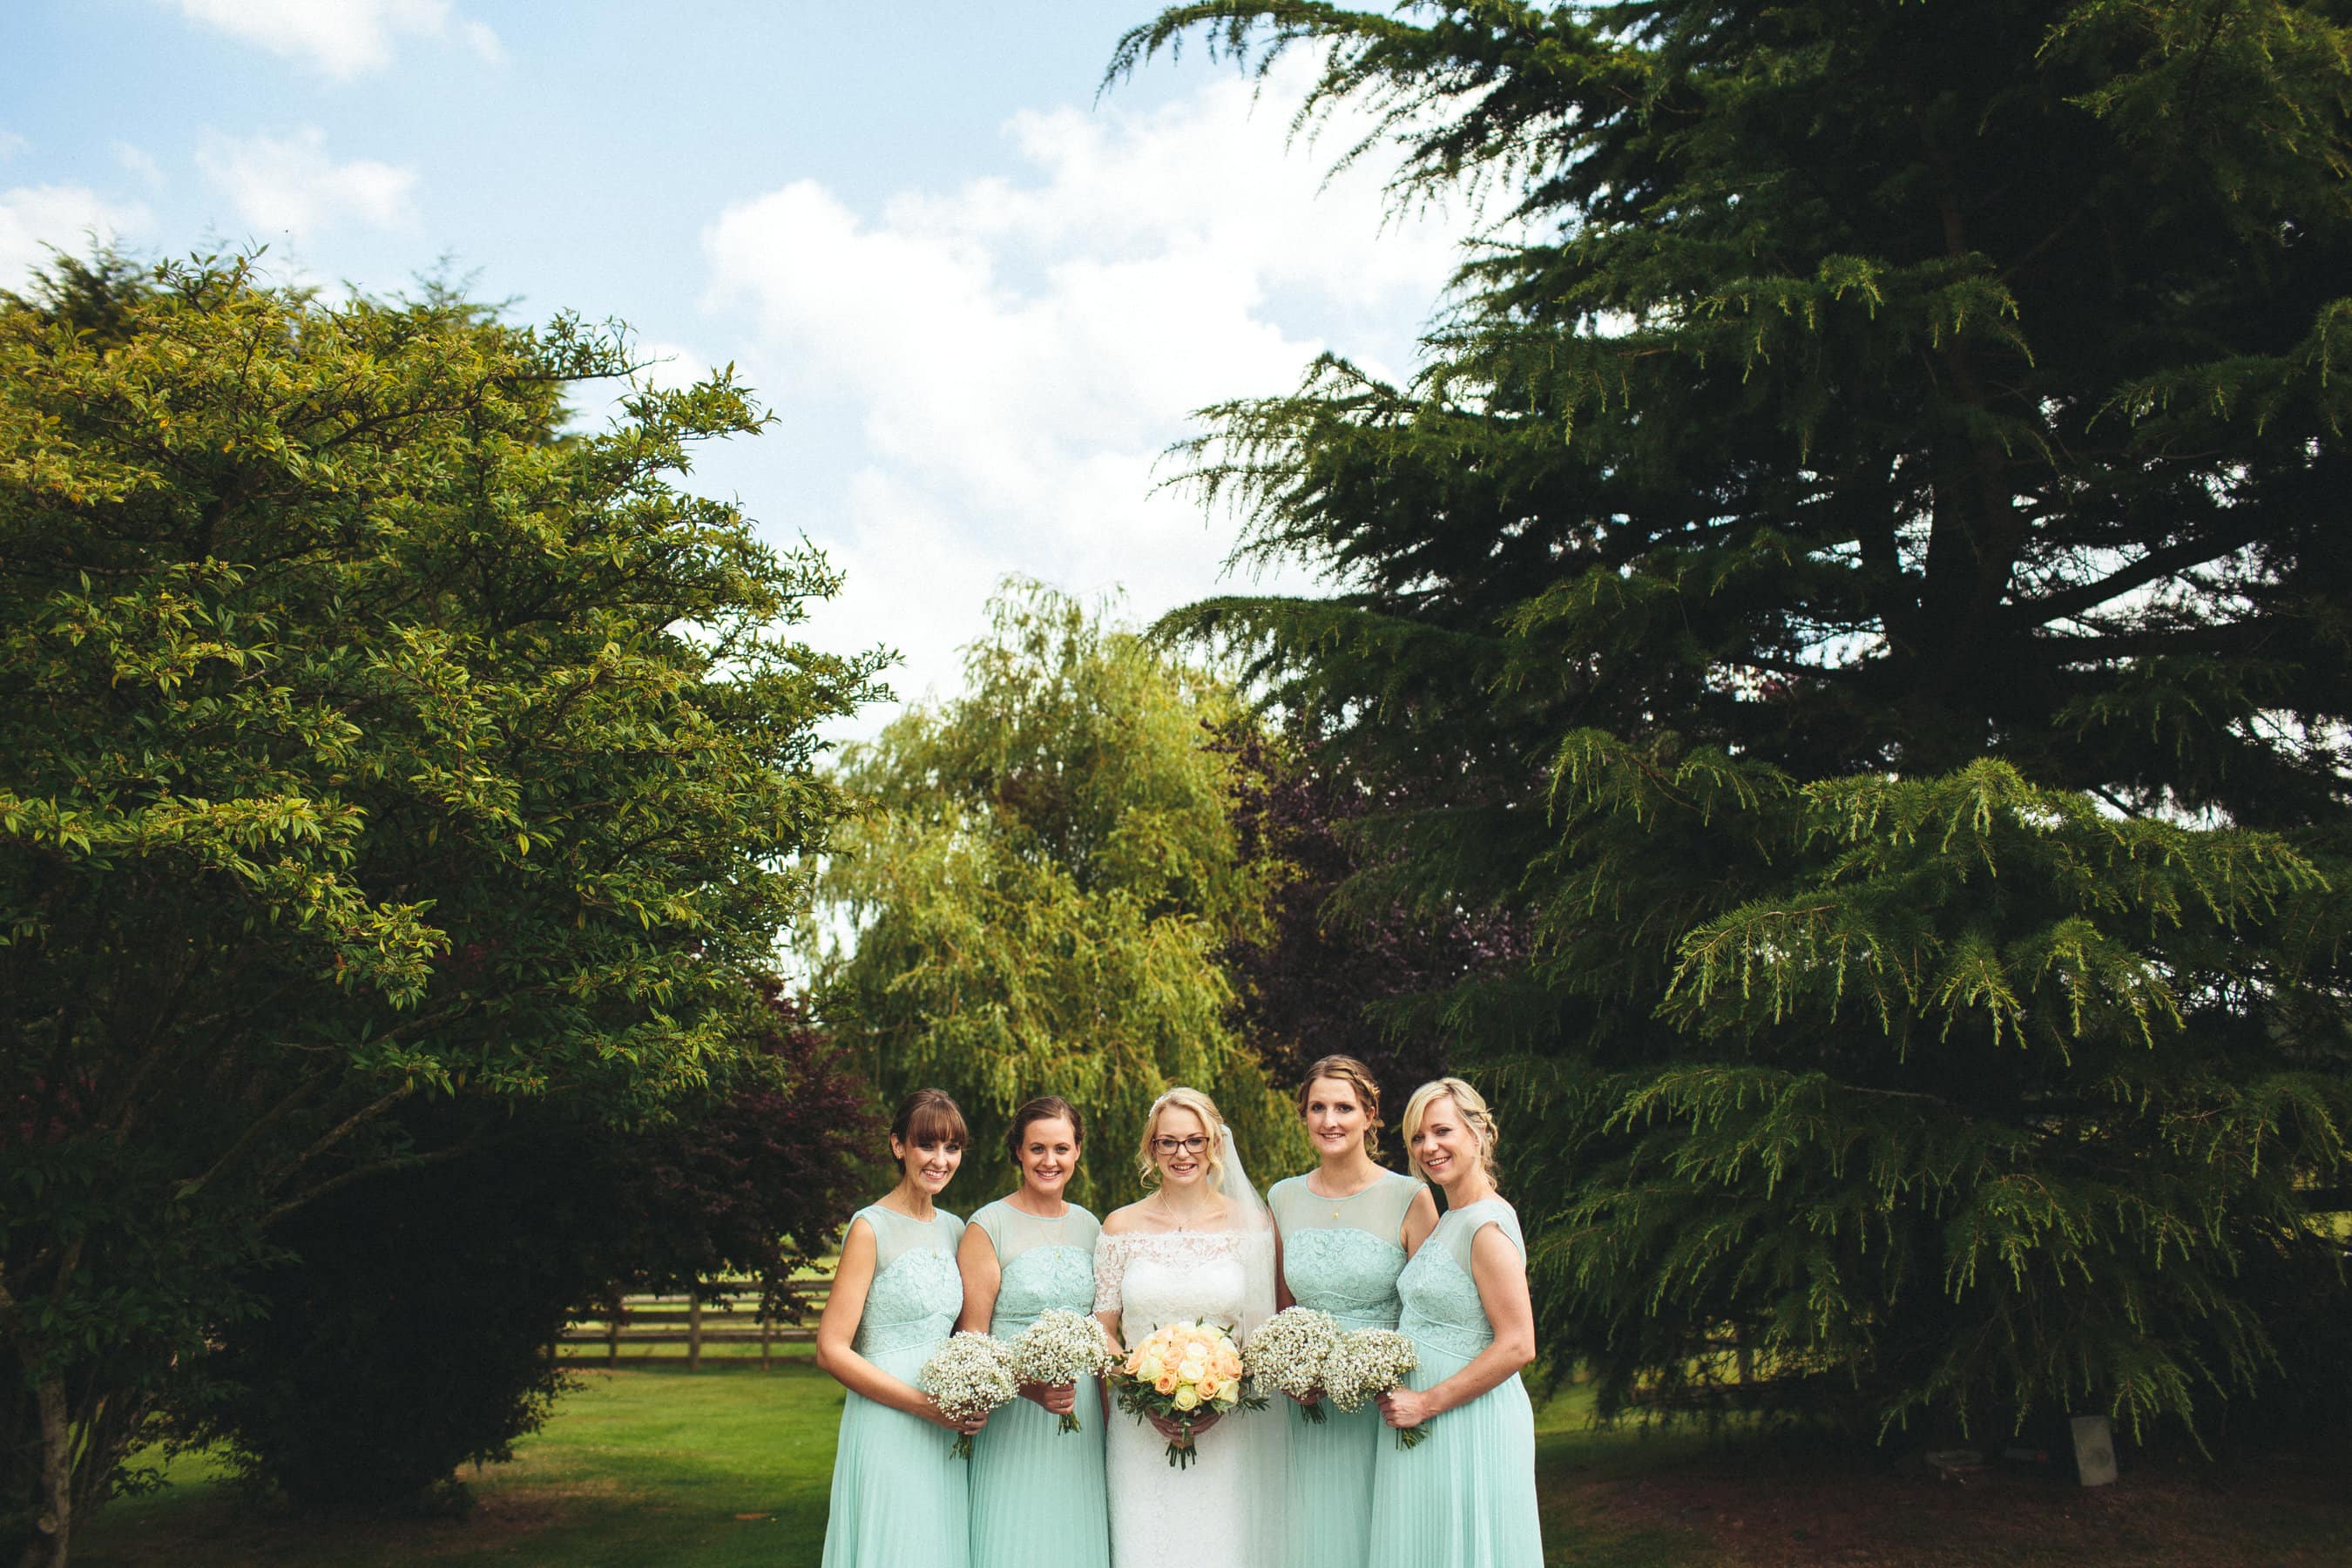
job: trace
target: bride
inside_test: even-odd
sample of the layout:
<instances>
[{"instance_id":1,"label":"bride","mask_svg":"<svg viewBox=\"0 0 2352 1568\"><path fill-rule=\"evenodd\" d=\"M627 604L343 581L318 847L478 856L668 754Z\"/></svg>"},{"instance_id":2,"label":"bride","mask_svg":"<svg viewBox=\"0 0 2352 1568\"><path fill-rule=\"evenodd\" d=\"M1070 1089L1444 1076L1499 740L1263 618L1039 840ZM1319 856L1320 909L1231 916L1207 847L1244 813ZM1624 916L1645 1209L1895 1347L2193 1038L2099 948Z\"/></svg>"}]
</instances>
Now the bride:
<instances>
[{"instance_id":1,"label":"bride","mask_svg":"<svg viewBox=\"0 0 2352 1568\"><path fill-rule=\"evenodd\" d=\"M1276 1241L1271 1217L1241 1168L1232 1136L1212 1100L1196 1089L1179 1088L1159 1097L1146 1121L1139 1160L1144 1180L1156 1190L1107 1217L1097 1249L1097 1313L1116 1343L1130 1348L1163 1323L1203 1319L1226 1325L1241 1343L1276 1310ZM1180 1435L1173 1424L1140 1424L1114 1408L1108 1415L1108 1468L1113 1568L1281 1568L1285 1423L1274 1414L1242 1411L1192 1421L1196 1460L1182 1469L1170 1465L1165 1446Z\"/></svg>"}]
</instances>

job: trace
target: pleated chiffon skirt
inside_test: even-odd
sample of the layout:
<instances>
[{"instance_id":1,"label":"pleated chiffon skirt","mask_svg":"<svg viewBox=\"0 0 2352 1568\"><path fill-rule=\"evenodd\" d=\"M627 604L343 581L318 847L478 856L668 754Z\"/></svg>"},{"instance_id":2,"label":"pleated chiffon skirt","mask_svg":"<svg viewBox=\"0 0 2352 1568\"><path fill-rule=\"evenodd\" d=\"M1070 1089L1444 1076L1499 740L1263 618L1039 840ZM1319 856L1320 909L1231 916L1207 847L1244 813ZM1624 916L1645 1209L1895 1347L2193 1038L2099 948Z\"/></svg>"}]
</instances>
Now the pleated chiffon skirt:
<instances>
[{"instance_id":1,"label":"pleated chiffon skirt","mask_svg":"<svg viewBox=\"0 0 2352 1568\"><path fill-rule=\"evenodd\" d=\"M822 1568L964 1568L969 1549L970 1465L950 1454L955 1435L935 1425L851 1393L845 1394L833 1478ZM912 1384L937 1345L929 1343L868 1354L876 1366Z\"/></svg>"},{"instance_id":2,"label":"pleated chiffon skirt","mask_svg":"<svg viewBox=\"0 0 2352 1568\"><path fill-rule=\"evenodd\" d=\"M1029 1400L1018 1398L994 1412L976 1441L971 1471L971 1568L1108 1568L1110 1549L1106 1477L1106 1416L1096 1380L1083 1379L1077 1384L1076 1409L1082 1430L1064 1434L1057 1417Z\"/></svg>"},{"instance_id":3,"label":"pleated chiffon skirt","mask_svg":"<svg viewBox=\"0 0 2352 1568\"><path fill-rule=\"evenodd\" d=\"M1288 1412L1289 1430L1287 1549L1285 1568L1365 1568L1373 1528L1374 1477L1380 1448L1391 1440L1376 1405L1369 1403L1348 1414L1325 1402L1326 1421L1313 1424L1293 1400L1276 1396Z\"/></svg>"},{"instance_id":4,"label":"pleated chiffon skirt","mask_svg":"<svg viewBox=\"0 0 2352 1568\"><path fill-rule=\"evenodd\" d=\"M1516 1374L1474 1402L1440 1415L1429 1424L1427 1439L1412 1449L1398 1449L1391 1433L1379 1443L1375 1460L1370 1548L1365 1561L1373 1568L1543 1568L1543 1551L1535 1480L1535 1445L1532 1406L1522 1380ZM1414 1390L1425 1390L1459 1371L1472 1359L1417 1342L1420 1363L1407 1381Z\"/></svg>"}]
</instances>

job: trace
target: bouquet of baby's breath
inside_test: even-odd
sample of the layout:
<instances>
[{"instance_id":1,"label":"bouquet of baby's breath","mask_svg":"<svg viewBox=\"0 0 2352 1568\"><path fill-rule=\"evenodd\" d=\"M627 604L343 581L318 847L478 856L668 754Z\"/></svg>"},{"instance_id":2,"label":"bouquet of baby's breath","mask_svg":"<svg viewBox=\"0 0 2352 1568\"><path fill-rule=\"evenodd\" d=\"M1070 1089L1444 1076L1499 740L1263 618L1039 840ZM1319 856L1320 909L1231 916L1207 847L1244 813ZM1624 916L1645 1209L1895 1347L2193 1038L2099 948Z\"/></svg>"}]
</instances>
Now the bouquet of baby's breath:
<instances>
[{"instance_id":1,"label":"bouquet of baby's breath","mask_svg":"<svg viewBox=\"0 0 2352 1568\"><path fill-rule=\"evenodd\" d=\"M1017 1383L1053 1385L1075 1383L1079 1377L1101 1375L1115 1361L1102 1327L1091 1317L1066 1309L1047 1309L1016 1337L1012 1347L1012 1374ZM1067 1433L1081 1430L1081 1421L1074 1409L1060 1415L1059 1432Z\"/></svg>"},{"instance_id":2,"label":"bouquet of baby's breath","mask_svg":"<svg viewBox=\"0 0 2352 1568\"><path fill-rule=\"evenodd\" d=\"M1252 1336L1244 1351L1245 1369L1255 1389L1271 1388L1293 1397L1306 1420L1318 1425L1328 1417L1317 1397L1324 1389L1326 1363L1346 1337L1337 1320L1323 1311L1295 1306L1276 1314Z\"/></svg>"},{"instance_id":3,"label":"bouquet of baby's breath","mask_svg":"<svg viewBox=\"0 0 2352 1568\"><path fill-rule=\"evenodd\" d=\"M1326 1363L1325 1390L1340 1410L1351 1413L1370 1398L1375 1398L1404 1384L1407 1375L1417 1367L1417 1353L1411 1338L1394 1330L1366 1329L1347 1332ZM1414 1447L1429 1436L1425 1425L1397 1429L1397 1445L1401 1449Z\"/></svg>"},{"instance_id":4,"label":"bouquet of baby's breath","mask_svg":"<svg viewBox=\"0 0 2352 1568\"><path fill-rule=\"evenodd\" d=\"M985 1416L1017 1395L1017 1386L1012 1368L1012 1348L987 1334L961 1331L944 1342L925 1363L919 1375L919 1385L950 1418L960 1421ZM969 1460L972 1452L972 1434L960 1433L950 1449L952 1456Z\"/></svg>"}]
</instances>

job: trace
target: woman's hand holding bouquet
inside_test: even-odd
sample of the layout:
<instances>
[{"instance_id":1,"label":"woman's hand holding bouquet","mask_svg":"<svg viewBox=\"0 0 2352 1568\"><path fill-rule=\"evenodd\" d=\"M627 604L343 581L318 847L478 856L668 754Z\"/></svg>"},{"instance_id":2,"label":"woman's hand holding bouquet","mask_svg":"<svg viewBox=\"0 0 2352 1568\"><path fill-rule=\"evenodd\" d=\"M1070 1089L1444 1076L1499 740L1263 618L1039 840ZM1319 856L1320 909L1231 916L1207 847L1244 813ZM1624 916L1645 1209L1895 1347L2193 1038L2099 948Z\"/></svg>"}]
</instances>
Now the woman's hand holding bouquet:
<instances>
[{"instance_id":1,"label":"woman's hand holding bouquet","mask_svg":"<svg viewBox=\"0 0 2352 1568\"><path fill-rule=\"evenodd\" d=\"M1394 1331L1370 1329L1347 1332L1325 1365L1326 1387L1335 1404L1350 1414L1369 1397L1383 1400L1383 1415L1393 1415L1386 1402L1396 1392L1404 1388L1406 1377L1417 1366L1417 1353L1410 1337ZM1413 1420L1402 1424L1393 1420L1399 1448L1411 1448L1428 1437L1426 1423Z\"/></svg>"},{"instance_id":2,"label":"woman's hand holding bouquet","mask_svg":"<svg viewBox=\"0 0 2352 1568\"><path fill-rule=\"evenodd\" d=\"M1166 1449L1170 1465L1185 1468L1193 1459L1192 1437L1196 1427L1237 1407L1263 1409L1266 1400L1244 1392L1243 1357L1227 1331L1218 1324L1203 1322L1177 1322L1160 1326L1139 1343L1111 1373L1119 1406L1140 1420L1151 1419L1164 1434L1175 1429Z\"/></svg>"},{"instance_id":3,"label":"woman's hand holding bouquet","mask_svg":"<svg viewBox=\"0 0 2352 1568\"><path fill-rule=\"evenodd\" d=\"M1328 1417L1320 1402L1325 1390L1327 1363L1342 1344L1346 1334L1336 1319L1320 1310L1295 1306L1278 1312L1253 1335L1244 1356L1252 1390L1271 1389L1287 1394L1299 1404L1301 1415L1310 1423L1321 1424Z\"/></svg>"},{"instance_id":4,"label":"woman's hand holding bouquet","mask_svg":"<svg viewBox=\"0 0 2352 1568\"><path fill-rule=\"evenodd\" d=\"M984 1421L993 1410L1016 1396L1012 1348L984 1333L961 1331L943 1342L920 1370L918 1384L949 1420L961 1425ZM950 1449L953 1458L971 1458L975 1426L961 1431Z\"/></svg>"},{"instance_id":5,"label":"woman's hand holding bouquet","mask_svg":"<svg viewBox=\"0 0 2352 1568\"><path fill-rule=\"evenodd\" d=\"M1094 1318L1064 1309L1047 1309L1013 1342L1011 1372L1024 1392L1033 1387L1055 1391L1038 1403L1060 1415L1059 1432L1067 1433L1082 1429L1071 1395L1077 1377L1102 1375L1117 1362L1101 1326Z\"/></svg>"}]
</instances>

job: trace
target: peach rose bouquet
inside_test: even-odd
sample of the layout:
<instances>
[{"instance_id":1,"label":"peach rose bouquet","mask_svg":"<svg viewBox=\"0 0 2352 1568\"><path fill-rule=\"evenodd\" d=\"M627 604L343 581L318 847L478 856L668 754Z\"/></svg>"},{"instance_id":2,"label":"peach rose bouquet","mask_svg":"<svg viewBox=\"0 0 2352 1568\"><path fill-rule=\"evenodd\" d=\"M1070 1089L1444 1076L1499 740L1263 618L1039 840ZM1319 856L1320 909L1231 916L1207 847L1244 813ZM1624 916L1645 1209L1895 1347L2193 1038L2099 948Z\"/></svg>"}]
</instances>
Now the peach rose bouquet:
<instances>
[{"instance_id":1,"label":"peach rose bouquet","mask_svg":"<svg viewBox=\"0 0 2352 1568\"><path fill-rule=\"evenodd\" d=\"M1212 1322L1186 1321L1161 1325L1131 1350L1110 1373L1119 1406L1140 1421L1154 1416L1181 1424L1181 1436L1167 1445L1168 1460L1172 1467L1188 1468L1193 1458L1192 1422L1206 1414L1223 1415L1236 1408L1264 1408L1266 1400L1245 1393L1242 1354L1226 1329Z\"/></svg>"}]
</instances>

